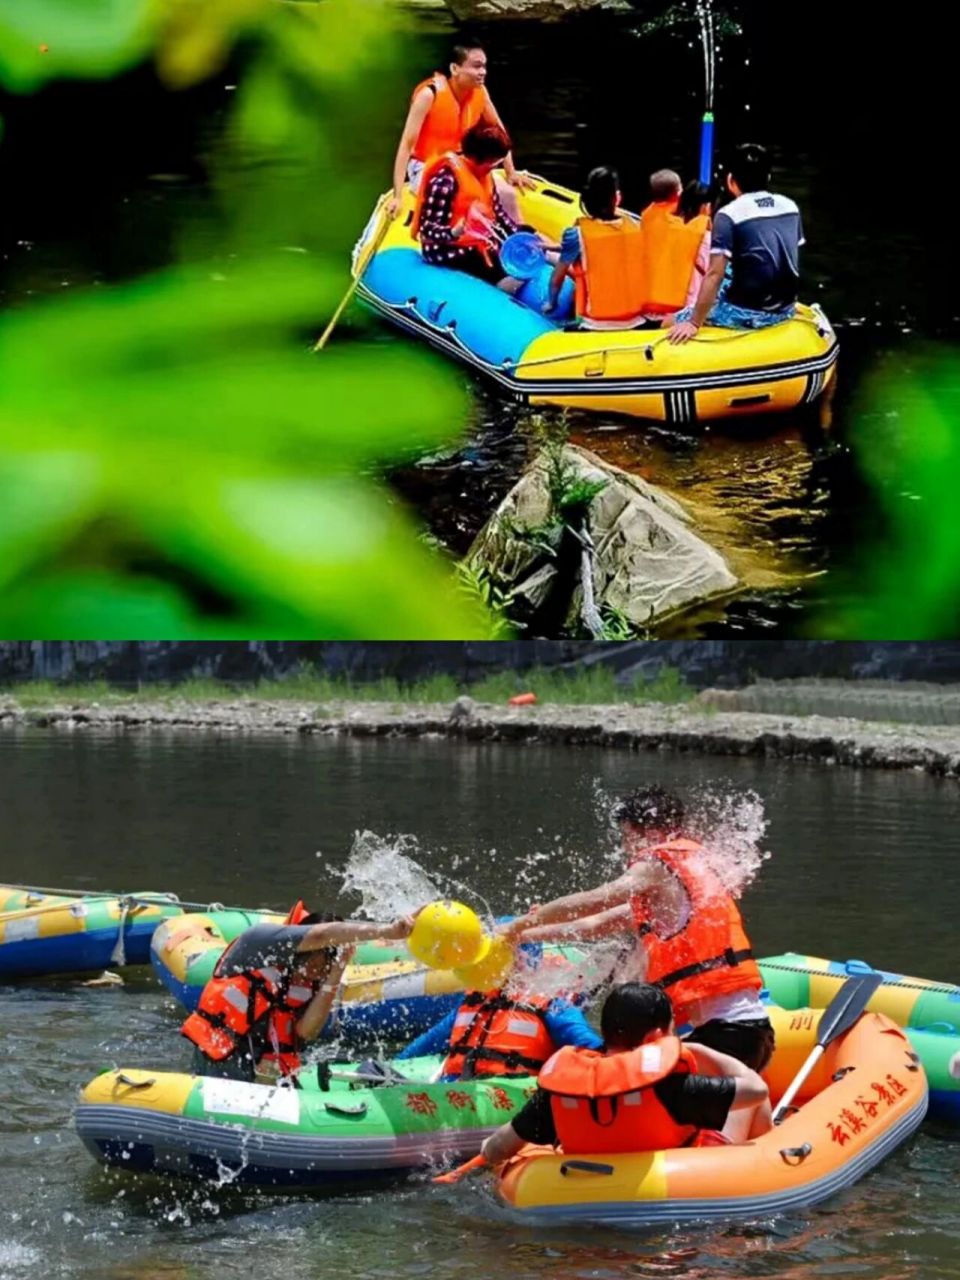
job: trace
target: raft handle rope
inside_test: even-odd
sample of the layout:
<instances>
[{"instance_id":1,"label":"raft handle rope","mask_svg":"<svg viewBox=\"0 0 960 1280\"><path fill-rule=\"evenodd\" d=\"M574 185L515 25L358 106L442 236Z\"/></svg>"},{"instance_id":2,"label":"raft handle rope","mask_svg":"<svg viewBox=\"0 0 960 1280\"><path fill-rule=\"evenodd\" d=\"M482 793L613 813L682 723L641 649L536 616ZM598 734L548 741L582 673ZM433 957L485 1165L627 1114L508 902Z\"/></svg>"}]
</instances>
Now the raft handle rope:
<instances>
[{"instance_id":1,"label":"raft handle rope","mask_svg":"<svg viewBox=\"0 0 960 1280\"><path fill-rule=\"evenodd\" d=\"M138 1081L122 1072L117 1072L117 1082L133 1089L141 1089L150 1087L156 1083L156 1078L152 1077Z\"/></svg>"},{"instance_id":2,"label":"raft handle rope","mask_svg":"<svg viewBox=\"0 0 960 1280\"><path fill-rule=\"evenodd\" d=\"M926 984L906 979L895 979L884 976L881 986L921 991L927 993L939 993L954 994L960 1002L960 986L949 984ZM806 975L810 977L835 979L842 984L849 975L817 970L811 970L791 965L771 963L764 960L760 962L763 967L776 971ZM934 1023L919 1029L929 1030L939 1026L953 1026L946 1023L938 1024Z\"/></svg>"},{"instance_id":3,"label":"raft handle rope","mask_svg":"<svg viewBox=\"0 0 960 1280\"><path fill-rule=\"evenodd\" d=\"M608 1176L613 1175L615 1171L614 1166L596 1162L581 1160L566 1160L560 1166L560 1174L568 1177L571 1173L578 1172Z\"/></svg>"},{"instance_id":4,"label":"raft handle rope","mask_svg":"<svg viewBox=\"0 0 960 1280\"><path fill-rule=\"evenodd\" d=\"M812 1144L806 1142L799 1146L780 1149L780 1154L785 1163L792 1166L796 1166L802 1163L811 1153L813 1149Z\"/></svg>"},{"instance_id":5,"label":"raft handle rope","mask_svg":"<svg viewBox=\"0 0 960 1280\"><path fill-rule=\"evenodd\" d=\"M195 909L199 911L228 910L254 914L258 912L280 913L269 907L252 908L241 906L227 906L218 902L190 902L181 900L177 894L170 892L129 893L110 891L87 891L72 889L41 887L18 884L5 884L2 889L24 892L33 897L37 895L60 897L91 901L102 901L112 899L126 899L144 905L174 905L186 909ZM0 921L22 915L62 909L68 903L47 903L39 906L12 909L0 912Z\"/></svg>"},{"instance_id":6,"label":"raft handle rope","mask_svg":"<svg viewBox=\"0 0 960 1280\"><path fill-rule=\"evenodd\" d=\"M636 352L644 352L647 360L653 360L655 348L668 340L669 330L663 329L662 335L642 343L625 346L607 347L584 351L577 350L539 358L514 362L507 358L502 363L502 367L512 371L565 361L612 355L632 354ZM711 343L718 344L736 342L762 331L757 329L743 329L730 332L721 337L710 338ZM807 325L815 329L819 336L826 336L825 331L821 332L821 325L816 319L802 314L796 314L789 319ZM691 341L699 341L696 337Z\"/></svg>"}]
</instances>

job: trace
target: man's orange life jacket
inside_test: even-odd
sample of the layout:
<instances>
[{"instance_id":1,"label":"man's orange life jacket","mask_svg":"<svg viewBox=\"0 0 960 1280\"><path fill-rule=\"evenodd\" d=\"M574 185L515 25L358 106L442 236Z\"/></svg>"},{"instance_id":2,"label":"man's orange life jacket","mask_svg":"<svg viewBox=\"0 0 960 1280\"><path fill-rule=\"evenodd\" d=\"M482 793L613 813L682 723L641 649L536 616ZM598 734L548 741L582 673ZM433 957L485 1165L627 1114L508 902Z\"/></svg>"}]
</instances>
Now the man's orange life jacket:
<instances>
[{"instance_id":1,"label":"man's orange life jacket","mask_svg":"<svg viewBox=\"0 0 960 1280\"><path fill-rule=\"evenodd\" d=\"M288 1074L300 1066L295 1026L300 1011L313 997L316 986L294 984L277 967L265 966L226 976L215 974L205 985L196 1009L182 1024L181 1033L195 1044L205 1056L216 1062L225 1060L246 1046L252 1058L274 1068L280 1074ZM226 953L216 968L221 969Z\"/></svg>"},{"instance_id":2,"label":"man's orange life jacket","mask_svg":"<svg viewBox=\"0 0 960 1280\"><path fill-rule=\"evenodd\" d=\"M485 87L476 86L462 101L455 95L446 76L439 71L416 86L412 99L424 88L431 88L435 97L422 125L412 153L413 157L425 164L447 151L459 151L463 135L486 115L492 117L493 109Z\"/></svg>"},{"instance_id":3,"label":"man's orange life jacket","mask_svg":"<svg viewBox=\"0 0 960 1280\"><path fill-rule=\"evenodd\" d=\"M630 900L634 918L647 954L647 981L659 985L670 997L677 1023L686 1021L685 1013L690 1003L746 989L760 990L763 982L735 901L703 860L703 847L696 841L679 838L661 845L639 849L630 856L630 864L653 857L681 883L691 906L686 922L676 933L664 938L655 929L654 895L650 890L639 893Z\"/></svg>"},{"instance_id":4,"label":"man's orange life jacket","mask_svg":"<svg viewBox=\"0 0 960 1280\"><path fill-rule=\"evenodd\" d=\"M671 1035L658 1038L629 1051L610 1053L570 1046L562 1047L541 1070L537 1085L548 1093L557 1139L566 1154L642 1152L683 1146L696 1136L696 1126L678 1124L659 1100L653 1086L675 1073L690 1073L696 1071L696 1058L676 1037Z\"/></svg>"}]
</instances>

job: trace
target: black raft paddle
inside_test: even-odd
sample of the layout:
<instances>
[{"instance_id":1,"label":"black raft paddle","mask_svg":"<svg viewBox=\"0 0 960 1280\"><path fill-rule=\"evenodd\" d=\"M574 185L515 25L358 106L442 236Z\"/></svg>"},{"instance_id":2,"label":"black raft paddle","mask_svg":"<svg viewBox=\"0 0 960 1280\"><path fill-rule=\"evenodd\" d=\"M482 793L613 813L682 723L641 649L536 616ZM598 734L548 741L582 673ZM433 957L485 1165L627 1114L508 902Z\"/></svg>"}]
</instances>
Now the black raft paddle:
<instances>
[{"instance_id":1,"label":"black raft paddle","mask_svg":"<svg viewBox=\"0 0 960 1280\"><path fill-rule=\"evenodd\" d=\"M845 982L823 1013L818 1024L817 1042L801 1069L783 1095L773 1113L773 1123L778 1124L784 1118L795 1096L827 1048L834 1040L852 1027L864 1011L869 1000L883 980L883 975L877 971L851 978Z\"/></svg>"}]
</instances>

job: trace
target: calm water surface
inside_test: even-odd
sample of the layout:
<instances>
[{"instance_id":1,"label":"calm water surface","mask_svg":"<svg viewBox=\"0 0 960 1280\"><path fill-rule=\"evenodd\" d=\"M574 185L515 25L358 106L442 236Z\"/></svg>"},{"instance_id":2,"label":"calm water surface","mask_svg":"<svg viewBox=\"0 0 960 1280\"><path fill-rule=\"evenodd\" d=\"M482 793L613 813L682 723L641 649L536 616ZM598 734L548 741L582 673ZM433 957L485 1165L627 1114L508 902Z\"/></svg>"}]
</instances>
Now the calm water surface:
<instances>
[{"instance_id":1,"label":"calm water surface","mask_svg":"<svg viewBox=\"0 0 960 1280\"><path fill-rule=\"evenodd\" d=\"M416 836L421 864L435 877L465 882L499 912L525 906L530 897L585 886L616 864L598 799L639 783L662 779L702 798L756 792L770 824L762 844L773 854L745 898L745 915L761 954L792 948L837 958L855 957L922 976L956 980L954 905L960 885L956 787L915 773L865 773L782 763L490 745L274 739L158 734L117 738L25 731L0 735L0 880L59 886L174 890L184 898L283 907L302 894L315 904L352 908L327 866L342 866L357 830ZM0 1276L63 1275L133 1280L257 1274L267 1280L322 1276L478 1280L497 1271L524 1280L618 1280L629 1277L862 1277L866 1280L960 1276L960 1144L924 1131L867 1180L821 1210L747 1226L636 1234L602 1231L546 1232L512 1226L481 1184L445 1189L412 1182L374 1195L260 1196L100 1171L69 1128L75 1090L104 1064L175 1066L184 1063L174 1003L146 978L111 990L58 981L0 990L8 1076L0 1132Z\"/></svg>"}]
</instances>

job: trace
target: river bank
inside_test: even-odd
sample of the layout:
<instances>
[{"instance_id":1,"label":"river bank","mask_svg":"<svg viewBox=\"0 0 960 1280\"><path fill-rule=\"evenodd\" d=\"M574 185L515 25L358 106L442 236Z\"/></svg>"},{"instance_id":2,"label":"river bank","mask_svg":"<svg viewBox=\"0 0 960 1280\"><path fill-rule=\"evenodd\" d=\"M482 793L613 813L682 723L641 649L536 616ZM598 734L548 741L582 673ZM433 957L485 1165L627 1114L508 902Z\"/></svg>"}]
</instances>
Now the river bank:
<instances>
[{"instance_id":1,"label":"river bank","mask_svg":"<svg viewBox=\"0 0 960 1280\"><path fill-rule=\"evenodd\" d=\"M416 703L346 700L324 705L314 701L229 698L196 701L132 697L105 705L96 702L57 700L24 706L11 696L0 700L0 727L14 730L30 727L66 732L121 732L193 731L222 734L341 735L359 737L444 737L455 740L576 745L612 749L794 759L861 768L912 769L943 777L960 778L960 725L909 724L821 715L791 715L720 709L708 691L692 702L676 705L647 702L642 704L501 706L461 697L452 702Z\"/></svg>"}]
</instances>

